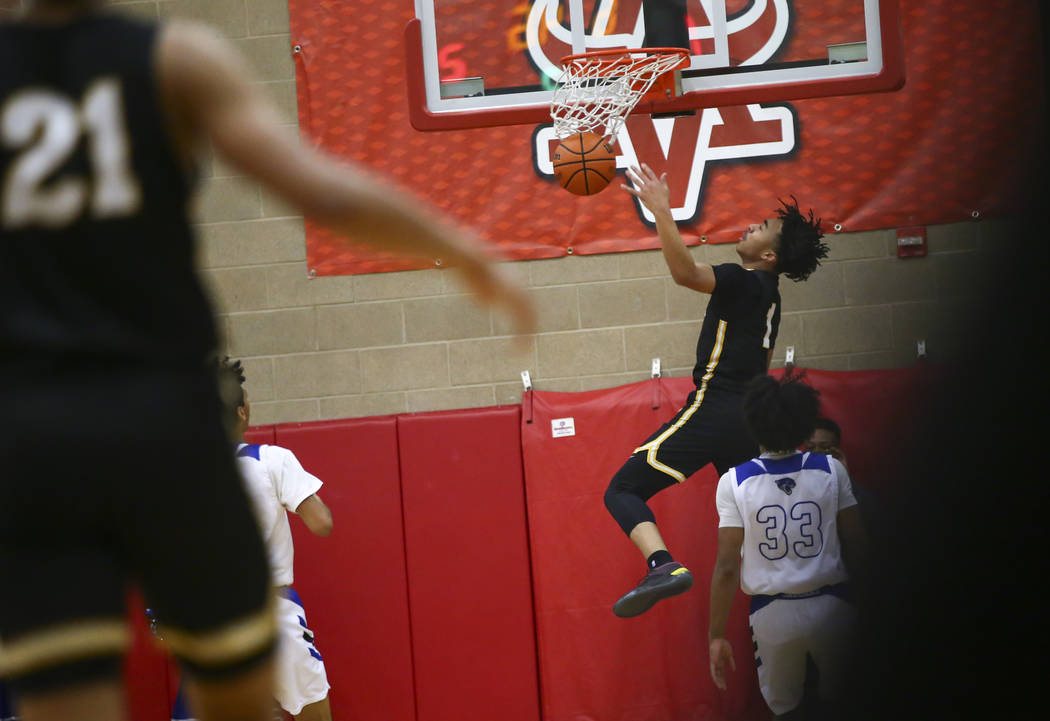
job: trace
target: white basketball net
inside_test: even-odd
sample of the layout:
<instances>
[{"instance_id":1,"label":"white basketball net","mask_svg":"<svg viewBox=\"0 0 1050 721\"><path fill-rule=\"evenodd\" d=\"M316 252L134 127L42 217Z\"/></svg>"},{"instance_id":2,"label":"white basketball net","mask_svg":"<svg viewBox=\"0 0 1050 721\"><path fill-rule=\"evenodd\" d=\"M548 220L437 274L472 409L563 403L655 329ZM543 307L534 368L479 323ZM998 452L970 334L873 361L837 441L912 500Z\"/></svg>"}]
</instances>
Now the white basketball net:
<instances>
[{"instance_id":1,"label":"white basketball net","mask_svg":"<svg viewBox=\"0 0 1050 721\"><path fill-rule=\"evenodd\" d=\"M568 60L553 92L551 111L556 137L563 138L582 132L591 132L607 137L615 138L627 116L660 75L678 66L682 59L680 55L672 53L649 53L642 51L625 51L621 54L575 57Z\"/></svg>"}]
</instances>

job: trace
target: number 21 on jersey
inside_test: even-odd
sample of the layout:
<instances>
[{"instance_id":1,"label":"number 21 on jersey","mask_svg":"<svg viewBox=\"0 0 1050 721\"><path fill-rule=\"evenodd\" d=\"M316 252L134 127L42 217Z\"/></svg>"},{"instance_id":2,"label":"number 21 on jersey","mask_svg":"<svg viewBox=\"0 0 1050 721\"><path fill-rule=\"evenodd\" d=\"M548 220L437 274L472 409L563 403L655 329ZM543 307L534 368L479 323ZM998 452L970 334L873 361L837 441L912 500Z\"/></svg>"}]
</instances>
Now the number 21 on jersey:
<instances>
[{"instance_id":1,"label":"number 21 on jersey","mask_svg":"<svg viewBox=\"0 0 1050 721\"><path fill-rule=\"evenodd\" d=\"M131 167L130 144L125 122L122 89L119 79L110 77L98 80L88 88L80 105L60 93L43 89L24 90L11 96L0 110L0 142L16 154L0 188L0 222L7 230L36 225L58 230L72 223L87 209L92 219L118 218L134 214L140 207L142 192ZM73 156L82 136L86 138L91 177L65 177L49 182L49 178Z\"/></svg>"}]
</instances>

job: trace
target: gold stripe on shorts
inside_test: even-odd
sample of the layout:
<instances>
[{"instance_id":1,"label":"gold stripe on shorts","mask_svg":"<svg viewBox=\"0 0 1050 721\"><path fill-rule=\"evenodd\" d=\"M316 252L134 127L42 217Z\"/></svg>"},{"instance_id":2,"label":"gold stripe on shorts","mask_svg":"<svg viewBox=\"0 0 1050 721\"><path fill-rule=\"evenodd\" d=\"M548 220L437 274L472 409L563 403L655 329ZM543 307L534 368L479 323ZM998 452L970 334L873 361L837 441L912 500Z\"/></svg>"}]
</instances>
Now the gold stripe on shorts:
<instances>
[{"instance_id":1,"label":"gold stripe on shorts","mask_svg":"<svg viewBox=\"0 0 1050 721\"><path fill-rule=\"evenodd\" d=\"M720 359L720 355L723 349L727 324L725 320L720 320L716 334L716 340L710 357L693 403L686 410L673 425L653 440L637 448L633 452L647 451L646 461L652 467L673 477L676 481L681 482L685 481L685 475L675 469L660 462L657 458L657 453L662 442L672 435L685 424L701 405L703 401L708 383L712 377Z\"/></svg>"},{"instance_id":2,"label":"gold stripe on shorts","mask_svg":"<svg viewBox=\"0 0 1050 721\"><path fill-rule=\"evenodd\" d=\"M191 632L158 624L158 632L175 655L204 666L219 666L239 661L260 651L274 640L276 633L276 621L274 601L272 595L264 609L215 630Z\"/></svg>"},{"instance_id":3,"label":"gold stripe on shorts","mask_svg":"<svg viewBox=\"0 0 1050 721\"><path fill-rule=\"evenodd\" d=\"M11 641L0 640L0 676L16 676L78 660L121 654L129 643L130 633L125 620L121 618L83 620L50 627L46 629L27 633Z\"/></svg>"}]
</instances>

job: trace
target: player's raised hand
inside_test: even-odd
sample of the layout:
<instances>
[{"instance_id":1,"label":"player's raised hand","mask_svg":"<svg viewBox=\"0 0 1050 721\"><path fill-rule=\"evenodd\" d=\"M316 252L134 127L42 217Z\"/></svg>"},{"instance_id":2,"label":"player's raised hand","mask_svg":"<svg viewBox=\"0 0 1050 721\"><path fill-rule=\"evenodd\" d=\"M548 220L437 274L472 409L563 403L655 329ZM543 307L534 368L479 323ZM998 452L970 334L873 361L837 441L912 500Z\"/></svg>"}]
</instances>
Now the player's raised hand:
<instances>
[{"instance_id":1,"label":"player's raised hand","mask_svg":"<svg viewBox=\"0 0 1050 721\"><path fill-rule=\"evenodd\" d=\"M622 188L631 194L639 198L654 215L659 211L670 212L670 195L665 173L658 177L648 165L642 163L640 168L636 167L629 168L626 174L632 185L622 184Z\"/></svg>"},{"instance_id":2,"label":"player's raised hand","mask_svg":"<svg viewBox=\"0 0 1050 721\"><path fill-rule=\"evenodd\" d=\"M725 671L727 661L732 671L736 670L731 644L724 638L716 638L711 640L709 646L710 668L711 675L716 687L722 690L727 690L726 675Z\"/></svg>"},{"instance_id":3,"label":"player's raised hand","mask_svg":"<svg viewBox=\"0 0 1050 721\"><path fill-rule=\"evenodd\" d=\"M474 295L482 302L502 310L508 314L514 324L518 337L522 339L536 331L536 319L534 307L524 291L503 273L499 266L479 259L475 262L462 263L459 267L463 280Z\"/></svg>"}]
</instances>

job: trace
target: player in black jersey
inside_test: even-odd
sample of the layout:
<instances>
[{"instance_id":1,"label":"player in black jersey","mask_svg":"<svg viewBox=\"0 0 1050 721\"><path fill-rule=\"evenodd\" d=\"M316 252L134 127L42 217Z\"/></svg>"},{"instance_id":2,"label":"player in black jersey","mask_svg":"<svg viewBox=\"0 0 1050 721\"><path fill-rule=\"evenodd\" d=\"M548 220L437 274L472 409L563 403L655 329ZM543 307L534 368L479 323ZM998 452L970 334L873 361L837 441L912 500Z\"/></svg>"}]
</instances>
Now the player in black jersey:
<instances>
[{"instance_id":1,"label":"player in black jersey","mask_svg":"<svg viewBox=\"0 0 1050 721\"><path fill-rule=\"evenodd\" d=\"M10 677L24 720L126 718L119 678L120 659L129 637L124 619L125 581L135 582L166 627L159 631L186 671L197 716L204 721L269 719L274 621L266 556L223 429L221 402L210 360L217 344L213 319L192 267L193 241L187 215L199 142L207 139L224 158L315 219L358 241L406 254L444 258L483 300L503 306L525 332L531 328L531 310L518 287L505 283L475 241L404 195L289 138L230 43L211 31L190 23L151 24L107 13L101 0L31 0L22 16L0 24L0 466L0 579L0 676Z\"/></svg>"},{"instance_id":2,"label":"player in black jersey","mask_svg":"<svg viewBox=\"0 0 1050 721\"><path fill-rule=\"evenodd\" d=\"M664 257L675 283L711 295L699 336L693 378L696 386L682 409L643 443L614 476L604 496L607 509L646 559L647 573L641 582L613 605L615 615L628 618L645 612L660 600L688 590L693 584L692 574L669 554L646 501L658 492L683 480L711 462L720 475L757 454L757 446L745 424L742 405L747 383L755 376L767 372L778 332L781 312L778 278L781 273L796 281L806 280L827 254L819 221L801 214L795 204L784 204L774 217L750 226L735 247L742 262L713 266L695 261L685 245L671 215L667 182L644 164L628 173L634 187L623 185L624 189L641 200L654 214Z\"/></svg>"}]
</instances>

